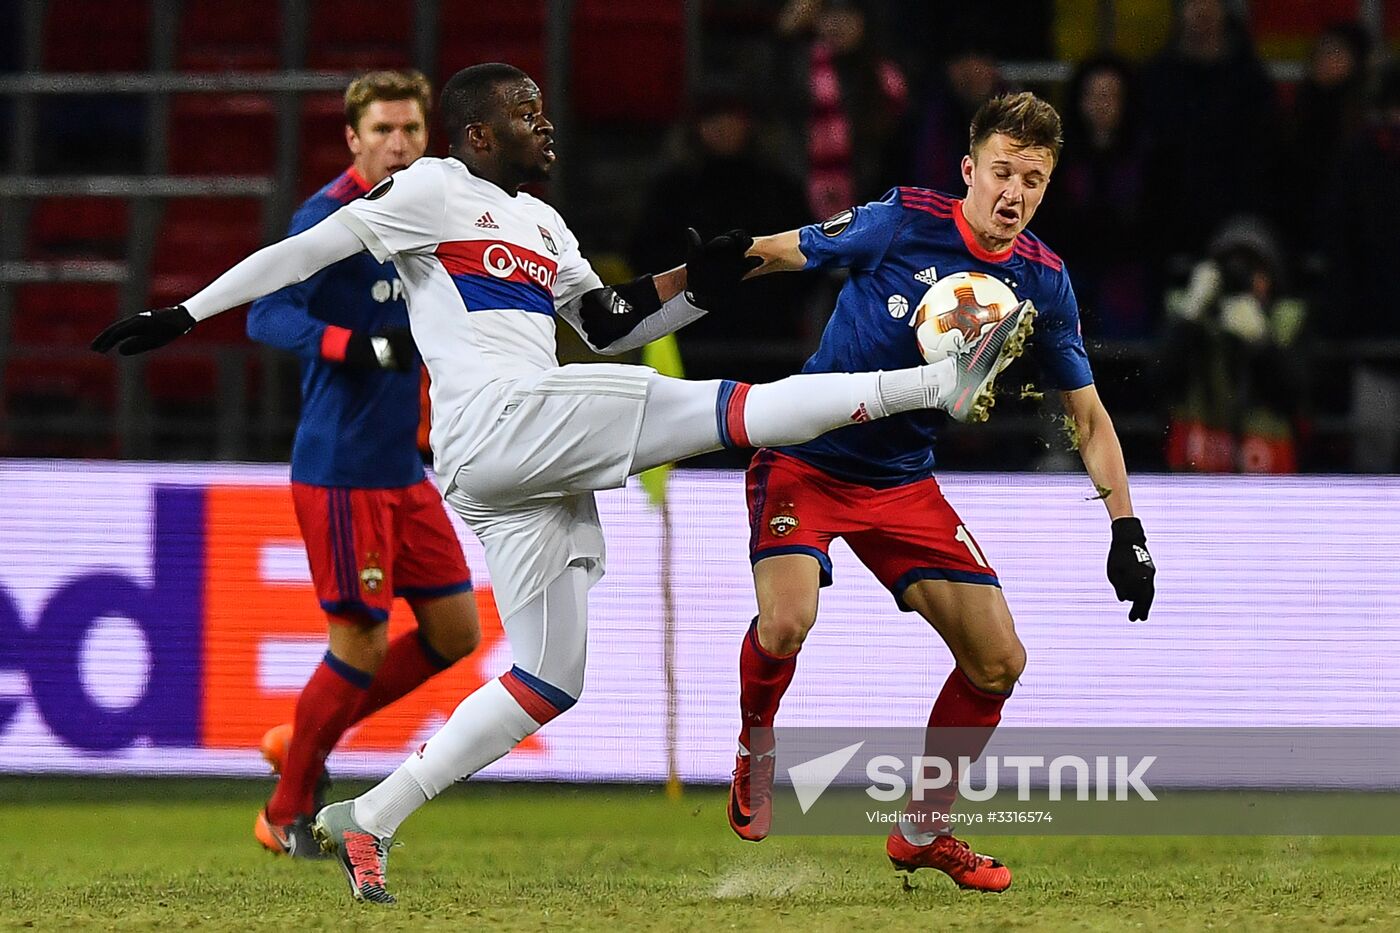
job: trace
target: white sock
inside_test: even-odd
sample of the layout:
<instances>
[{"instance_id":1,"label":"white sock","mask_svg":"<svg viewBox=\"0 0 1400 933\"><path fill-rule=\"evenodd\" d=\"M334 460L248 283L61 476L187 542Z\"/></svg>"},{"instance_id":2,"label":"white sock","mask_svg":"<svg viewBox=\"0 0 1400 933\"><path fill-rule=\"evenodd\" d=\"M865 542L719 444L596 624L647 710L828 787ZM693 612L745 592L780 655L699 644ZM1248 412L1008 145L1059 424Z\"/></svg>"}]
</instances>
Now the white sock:
<instances>
[{"instance_id":1,"label":"white sock","mask_svg":"<svg viewBox=\"0 0 1400 933\"><path fill-rule=\"evenodd\" d=\"M910 369L881 372L879 388L883 404L888 414L921 409L939 408L956 384L956 370L952 358L946 358L938 362Z\"/></svg>"},{"instance_id":2,"label":"white sock","mask_svg":"<svg viewBox=\"0 0 1400 933\"><path fill-rule=\"evenodd\" d=\"M391 836L411 813L455 782L466 778L505 755L527 736L538 730L541 725L528 715L499 681L493 679L466 697L436 734L389 777L356 800L354 815L362 827L378 836ZM416 797L410 782L418 789Z\"/></svg>"},{"instance_id":3,"label":"white sock","mask_svg":"<svg viewBox=\"0 0 1400 933\"><path fill-rule=\"evenodd\" d=\"M401 823L430 798L406 766L402 765L380 783L353 801L353 812L354 821L367 831L382 838L393 836Z\"/></svg>"},{"instance_id":4,"label":"white sock","mask_svg":"<svg viewBox=\"0 0 1400 933\"><path fill-rule=\"evenodd\" d=\"M770 383L752 385L744 402L744 422L750 444L755 447L778 446L802 443L830 430L911 410L936 408L956 383L956 373L952 359L946 359L937 363L908 369L884 372L800 374Z\"/></svg>"},{"instance_id":5,"label":"white sock","mask_svg":"<svg viewBox=\"0 0 1400 933\"><path fill-rule=\"evenodd\" d=\"M879 373L822 373L794 375L772 383L756 384L751 387L744 402L744 423L750 445L754 447L779 446L802 443L833 429L882 417L889 413L882 401Z\"/></svg>"}]
</instances>

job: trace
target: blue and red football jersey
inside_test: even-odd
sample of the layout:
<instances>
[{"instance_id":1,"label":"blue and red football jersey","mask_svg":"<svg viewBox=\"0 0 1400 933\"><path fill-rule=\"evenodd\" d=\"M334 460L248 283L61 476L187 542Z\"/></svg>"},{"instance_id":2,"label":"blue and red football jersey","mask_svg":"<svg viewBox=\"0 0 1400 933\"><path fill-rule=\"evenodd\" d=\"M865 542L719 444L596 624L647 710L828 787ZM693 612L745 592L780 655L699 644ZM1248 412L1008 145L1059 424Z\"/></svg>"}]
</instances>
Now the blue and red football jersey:
<instances>
[{"instance_id":1,"label":"blue and red football jersey","mask_svg":"<svg viewBox=\"0 0 1400 933\"><path fill-rule=\"evenodd\" d=\"M1063 262L1034 236L1024 231L1007 251L995 255L978 246L962 215L960 200L928 189L900 187L879 200L800 229L800 244L809 269L839 267L850 270L818 349L804 366L803 372L853 372L907 368L923 364L913 331L914 310L932 282L957 272L976 271L993 275L1005 282L1020 299L1031 299L1038 311L1030 347L1052 389L1070 390L1089 385L1093 379L1081 338L1077 303ZM781 449L840 479L874 487L888 487L921 480L933 474L936 431L945 415L934 411L914 411L836 430L806 443Z\"/></svg>"},{"instance_id":2,"label":"blue and red football jersey","mask_svg":"<svg viewBox=\"0 0 1400 933\"><path fill-rule=\"evenodd\" d=\"M396 269L391 262L380 263L364 251L322 270L305 282L279 290L253 303L247 317L247 332L253 339L294 352L300 358L302 408L291 457L291 479L297 483L331 487L394 488L410 486L423 481L424 471L417 444L420 404L419 365L407 373L347 367L321 357L322 341L328 326L374 335L391 327L408 328L407 310ZM293 217L288 236L306 230L370 189L367 183L352 167L306 201Z\"/></svg>"}]
</instances>

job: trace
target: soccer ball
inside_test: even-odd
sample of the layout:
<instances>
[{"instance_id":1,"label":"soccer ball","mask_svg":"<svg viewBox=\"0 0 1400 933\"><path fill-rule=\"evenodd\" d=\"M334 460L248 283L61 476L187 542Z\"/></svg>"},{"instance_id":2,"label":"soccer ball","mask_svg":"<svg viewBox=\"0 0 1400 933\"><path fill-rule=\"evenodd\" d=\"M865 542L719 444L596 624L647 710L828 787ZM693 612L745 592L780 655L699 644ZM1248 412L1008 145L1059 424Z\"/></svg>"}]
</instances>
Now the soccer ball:
<instances>
[{"instance_id":1,"label":"soccer ball","mask_svg":"<svg viewBox=\"0 0 1400 933\"><path fill-rule=\"evenodd\" d=\"M914 328L919 350L926 362L937 362L975 341L987 328L1003 319L1020 303L1010 287L996 277L982 272L965 271L951 274L939 280L925 292L915 311Z\"/></svg>"}]
</instances>

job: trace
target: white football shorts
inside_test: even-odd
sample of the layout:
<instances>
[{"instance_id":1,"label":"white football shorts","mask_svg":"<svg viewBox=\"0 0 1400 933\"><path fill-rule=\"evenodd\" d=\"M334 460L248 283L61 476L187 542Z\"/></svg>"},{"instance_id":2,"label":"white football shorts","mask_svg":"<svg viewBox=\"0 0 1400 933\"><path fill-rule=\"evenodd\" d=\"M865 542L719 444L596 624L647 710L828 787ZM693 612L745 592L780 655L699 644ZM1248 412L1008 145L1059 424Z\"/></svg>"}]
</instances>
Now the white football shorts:
<instances>
[{"instance_id":1,"label":"white football shorts","mask_svg":"<svg viewBox=\"0 0 1400 933\"><path fill-rule=\"evenodd\" d=\"M569 564L577 562L588 568L590 587L603 575L606 548L592 491L623 486L631 472L653 370L649 367L612 364L573 364L493 384L472 402L456 429L478 438L448 481L445 498L483 543L498 609L503 619L534 597Z\"/></svg>"}]
</instances>

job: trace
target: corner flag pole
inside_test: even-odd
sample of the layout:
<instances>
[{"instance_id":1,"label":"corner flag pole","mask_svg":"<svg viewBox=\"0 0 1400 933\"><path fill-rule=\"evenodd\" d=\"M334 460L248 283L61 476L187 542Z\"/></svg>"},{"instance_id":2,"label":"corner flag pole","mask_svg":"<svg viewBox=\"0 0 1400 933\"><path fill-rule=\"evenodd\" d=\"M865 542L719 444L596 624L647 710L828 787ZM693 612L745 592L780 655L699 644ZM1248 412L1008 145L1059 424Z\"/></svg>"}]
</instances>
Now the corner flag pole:
<instances>
[{"instance_id":1,"label":"corner flag pole","mask_svg":"<svg viewBox=\"0 0 1400 933\"><path fill-rule=\"evenodd\" d=\"M645 471L641 476L641 482L659 511L661 520L660 584L663 616L663 672L666 695L666 746L667 768L666 792L668 799L679 800L683 790L678 767L678 697L675 660L676 614L673 580L673 528L667 488L671 465L667 464ZM677 344L673 335L668 335L643 347L642 361L664 375L680 378L683 372Z\"/></svg>"}]
</instances>

